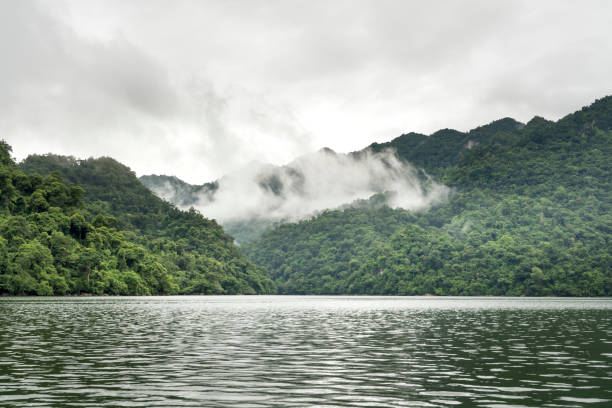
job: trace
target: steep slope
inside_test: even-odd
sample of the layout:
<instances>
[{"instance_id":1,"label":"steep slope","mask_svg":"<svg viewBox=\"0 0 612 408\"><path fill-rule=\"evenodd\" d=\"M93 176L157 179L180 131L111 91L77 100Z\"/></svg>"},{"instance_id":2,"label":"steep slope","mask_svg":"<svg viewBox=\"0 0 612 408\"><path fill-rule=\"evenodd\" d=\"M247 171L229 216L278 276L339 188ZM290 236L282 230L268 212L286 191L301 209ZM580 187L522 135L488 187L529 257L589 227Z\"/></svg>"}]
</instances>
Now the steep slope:
<instances>
[{"instance_id":1,"label":"steep slope","mask_svg":"<svg viewBox=\"0 0 612 408\"><path fill-rule=\"evenodd\" d=\"M271 293L273 286L263 270L247 261L230 238L216 222L205 218L195 211L181 211L153 195L136 177L130 169L110 158L79 160L73 158L54 155L31 155L18 166L27 174L48 174L56 171L67 180L84 188L86 208L92 217L107 213L115 217L117 227L127 239L146 248L158 256L162 265L172 275L180 293Z\"/></svg>"},{"instance_id":2,"label":"steep slope","mask_svg":"<svg viewBox=\"0 0 612 408\"><path fill-rule=\"evenodd\" d=\"M456 194L447 202L423 212L408 212L384 208L359 208L343 211L328 211L310 220L284 225L245 246L245 251L253 261L266 267L283 293L321 293L519 295L570 295L599 296L612 294L612 171L612 98L607 97L555 123L536 118L524 126L507 118L467 133L444 130L425 139L419 135L409 134L390 142L404 159L410 157L456 189Z\"/></svg>"},{"instance_id":3,"label":"steep slope","mask_svg":"<svg viewBox=\"0 0 612 408\"><path fill-rule=\"evenodd\" d=\"M84 193L82 188L64 183L57 172L43 177L37 174L29 176L18 170L10 156L10 147L0 140L0 268L0 294L21 295L58 295L88 293L101 294L171 294L179 291L176 283L163 265L160 257L142 246L128 241L125 236L114 228L115 219L106 213L99 213L94 217L85 209L82 200Z\"/></svg>"}]
</instances>

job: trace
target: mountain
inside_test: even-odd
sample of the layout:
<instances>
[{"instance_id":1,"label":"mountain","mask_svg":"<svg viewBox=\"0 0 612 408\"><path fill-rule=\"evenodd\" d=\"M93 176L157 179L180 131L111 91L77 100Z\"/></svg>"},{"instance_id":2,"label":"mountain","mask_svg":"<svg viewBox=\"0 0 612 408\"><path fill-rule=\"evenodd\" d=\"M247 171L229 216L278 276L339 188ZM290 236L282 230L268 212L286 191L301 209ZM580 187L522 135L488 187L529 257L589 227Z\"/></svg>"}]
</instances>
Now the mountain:
<instances>
[{"instance_id":1,"label":"mountain","mask_svg":"<svg viewBox=\"0 0 612 408\"><path fill-rule=\"evenodd\" d=\"M466 133L451 129L442 129L428 136L416 133L410 133L402 135L386 143L374 143L367 148L373 151L379 151L387 149L394 149L400 158L424 169L429 173L438 176L442 175L447 168L456 165L464 153L475 147L480 146L507 144L512 140L513 133L525 125L510 118L504 118L476 128Z\"/></svg>"},{"instance_id":2,"label":"mountain","mask_svg":"<svg viewBox=\"0 0 612 408\"><path fill-rule=\"evenodd\" d=\"M30 156L16 166L11 164L14 174L26 174L29 178L45 180L49 178L62 179L81 188L84 192L79 221L88 228L92 225L100 224L137 249L126 260L118 259L118 265L126 264L129 271L132 263L149 256L155 260L156 267L171 277L175 288L168 293L249 294L274 292L274 287L264 270L249 262L216 222L205 218L195 210L182 211L152 194L138 179L129 168L108 157L80 160L70 157L48 154ZM100 275L100 280L104 281L106 271L115 271L117 263L97 259L88 269ZM114 293L112 288L103 285L93 290L92 283L88 286L81 286L71 289L70 293L92 292ZM97 248L88 241L91 235L87 234L84 242L88 248ZM73 209L62 209L67 216L72 216ZM44 236L40 242L52 249ZM74 268L68 266L66 271L72 273ZM34 194L26 189L22 194ZM25 201L32 198L24 197Z\"/></svg>"},{"instance_id":3,"label":"mountain","mask_svg":"<svg viewBox=\"0 0 612 408\"><path fill-rule=\"evenodd\" d=\"M8 145L0 141L0 294L105 294L242 293L333 294L383 294L612 296L612 97L606 97L555 122L537 116L525 124L506 118L466 132L444 129L427 136L410 132L384 144L373 144L358 152L339 154L327 149L297 159L285 167L255 164L215 182L193 187L173 177L151 176L139 180L129 168L108 157L82 160L58 155L33 155L16 165ZM153 194L143 183L156 187L184 207L195 203L219 215L245 237L240 250L217 223L193 209L184 212Z\"/></svg>"},{"instance_id":4,"label":"mountain","mask_svg":"<svg viewBox=\"0 0 612 408\"><path fill-rule=\"evenodd\" d=\"M422 209L434 204L448 195L448 189L436 182L421 170L398 158L391 149L382 149L376 152L368 149L356 154L340 154L326 148L319 151L302 156L283 166L277 166L253 163L214 182L201 186L191 186L173 177L159 176L143 176L140 180L158 196L168 198L174 203L184 207L195 206L205 215L217 220L241 243L249 242L276 225L309 217L330 208L338 208L352 202L387 192L394 192L385 195L389 200L389 205L410 209Z\"/></svg>"},{"instance_id":5,"label":"mountain","mask_svg":"<svg viewBox=\"0 0 612 408\"><path fill-rule=\"evenodd\" d=\"M463 155L475 146L507 144L512 140L512 132L525 125L510 118L504 118L465 133L450 129L443 129L429 136L416 133L404 134L387 143L374 143L362 150L346 154L339 154L328 148L303 156L284 166L276 166L253 162L243 169L213 182L200 185L191 185L173 176L147 175L140 177L141 182L156 195L184 209L195 207L221 223L226 231L242 244L249 243L276 226L313 216L324 210L345 207L348 203L361 202L372 196L390 191L397 191L409 200L386 200L388 205L408 209L426 208L448 194L444 187L436 183L428 174L440 177L447 168L456 164ZM397 180L409 180L410 186L398 186Z\"/></svg>"},{"instance_id":6,"label":"mountain","mask_svg":"<svg viewBox=\"0 0 612 408\"><path fill-rule=\"evenodd\" d=\"M386 144L370 145L371 150L395 148L399 157L417 163L454 190L449 199L423 211L408 211L377 206L327 211L313 218L282 225L243 247L250 260L267 268L282 293L353 294L527 295L612 296L612 97L606 97L554 123L537 117L523 125L511 119L503 119L465 133L445 129L429 136L406 134Z\"/></svg>"}]
</instances>

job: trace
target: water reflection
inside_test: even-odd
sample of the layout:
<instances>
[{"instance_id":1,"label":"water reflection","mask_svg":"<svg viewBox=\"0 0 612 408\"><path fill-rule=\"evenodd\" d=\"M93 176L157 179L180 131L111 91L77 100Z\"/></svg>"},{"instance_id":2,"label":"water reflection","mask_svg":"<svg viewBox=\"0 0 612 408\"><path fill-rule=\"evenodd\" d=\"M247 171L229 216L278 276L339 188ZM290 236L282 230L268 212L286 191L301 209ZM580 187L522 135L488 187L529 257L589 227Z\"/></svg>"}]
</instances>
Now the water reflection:
<instances>
[{"instance_id":1,"label":"water reflection","mask_svg":"<svg viewBox=\"0 0 612 408\"><path fill-rule=\"evenodd\" d=\"M252 407L347 406L413 406L544 407L607 406L612 399L611 299L512 299L329 297L163 297L151 298L0 298L0 406L220 406Z\"/></svg>"}]
</instances>

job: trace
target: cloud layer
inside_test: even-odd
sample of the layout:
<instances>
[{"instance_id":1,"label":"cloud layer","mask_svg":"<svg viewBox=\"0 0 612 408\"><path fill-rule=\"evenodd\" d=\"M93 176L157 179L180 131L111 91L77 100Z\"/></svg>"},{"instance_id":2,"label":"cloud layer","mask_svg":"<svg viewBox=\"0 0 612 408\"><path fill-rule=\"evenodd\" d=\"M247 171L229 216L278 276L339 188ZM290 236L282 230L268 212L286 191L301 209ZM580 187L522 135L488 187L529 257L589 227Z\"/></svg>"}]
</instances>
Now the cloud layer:
<instances>
[{"instance_id":1,"label":"cloud layer","mask_svg":"<svg viewBox=\"0 0 612 408\"><path fill-rule=\"evenodd\" d=\"M18 158L32 152L70 154L80 157L110 155L132 167L138 174L157 173L173 174L193 183L214 179L254 160L279 164L326 145L338 151L353 151L412 130L428 134L440 128L451 127L466 130L508 115L525 122L537 114L554 119L612 91L612 3L604 0L571 1L485 0L411 2L384 0L325 1L279 0L258 1L70 0L62 1L0 0L0 136L13 145Z\"/></svg>"},{"instance_id":2,"label":"cloud layer","mask_svg":"<svg viewBox=\"0 0 612 408\"><path fill-rule=\"evenodd\" d=\"M206 187L194 194L186 194L184 187L176 183L164 183L151 187L156 194L173 202L182 202L184 208L194 206L207 217L216 219L222 223L246 221L255 219L293 221L299 220L326 209L333 209L358 200L366 199L377 193L390 193L389 206L413 210L422 209L447 197L450 189L433 181L410 165L399 160L392 150L375 153L367 150L358 155L337 154L327 148L304 156L287 165L280 167L254 162L238 171L223 177L214 186ZM179 197L189 198L181 201Z\"/></svg>"}]
</instances>

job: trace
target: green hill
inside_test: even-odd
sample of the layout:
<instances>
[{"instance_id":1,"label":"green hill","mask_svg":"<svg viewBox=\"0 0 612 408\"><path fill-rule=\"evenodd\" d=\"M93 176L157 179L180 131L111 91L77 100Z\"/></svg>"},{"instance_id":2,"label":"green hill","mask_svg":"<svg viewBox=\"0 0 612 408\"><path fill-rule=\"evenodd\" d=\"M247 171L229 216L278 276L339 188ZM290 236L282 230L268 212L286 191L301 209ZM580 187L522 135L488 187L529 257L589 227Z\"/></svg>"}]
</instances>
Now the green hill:
<instances>
[{"instance_id":1,"label":"green hill","mask_svg":"<svg viewBox=\"0 0 612 408\"><path fill-rule=\"evenodd\" d=\"M31 155L17 166L11 161L8 146L4 145L4 155L10 159L3 163L8 188L18 188L15 196L6 196L2 222L6 229L17 221L26 223L33 232L22 237L22 241L9 241L6 262L14 264L21 245L38 245L47 256L46 260L69 284L65 293L178 293L239 294L271 293L275 288L263 270L247 261L231 239L216 222L205 218L195 211L181 211L153 195L136 177L130 169L110 158L79 160L74 158L54 155ZM149 274L140 264L152 265L164 279L168 278L168 287L156 287L153 281L147 282L142 290L115 289L111 284L106 284L108 276L134 272L141 277ZM53 244L47 236L53 236L55 232L70 233L69 239L73 254L55 253ZM80 192L78 205L53 200L52 188L63 188ZM87 265L64 262L64 254L71 260L89 252L92 258ZM4 293L29 294L39 292L5 285L0 290ZM27 204L41 195L48 204L33 208ZM22 270L32 275L33 282L44 279L25 265ZM3 269L3 280L11 279L15 269ZM35 187L23 187L21 180L34 180ZM79 232L73 232L72 219L77 221ZM72 188L60 180L72 183Z\"/></svg>"},{"instance_id":2,"label":"green hill","mask_svg":"<svg viewBox=\"0 0 612 408\"><path fill-rule=\"evenodd\" d=\"M513 140L513 133L525 126L511 118L504 118L474 129L466 133L451 129L442 129L428 136L416 133L410 133L402 135L386 143L374 143L366 148L375 151L381 151L389 148L394 149L401 158L415 165L424 169L430 174L437 176L443 175L446 169L457 164L462 156L472 148L480 146L507 144Z\"/></svg>"},{"instance_id":3,"label":"green hill","mask_svg":"<svg viewBox=\"0 0 612 408\"><path fill-rule=\"evenodd\" d=\"M314 196L303 191L304 182L312 173L303 168L300 162L310 161L314 158L324 156L337 157L341 163L345 159L353 159L355 164L361 162L364 166L373 153L383 153L388 150L392 150L406 162L416 165L419 169L415 175L420 178L421 187L425 187L429 184L427 174L422 171L423 167L428 174L439 177L443 176L447 168L454 166L471 149L476 146L508 144L513 138L511 133L524 125L510 118L504 118L465 133L450 129L443 129L429 136L413 133L403 135L387 143L375 143L361 150L347 154L339 154L328 148L302 156L284 166L263 166L259 169L254 169L259 189L271 196L269 201L282 201L293 195L299 195L298 200L305 203ZM201 185L191 185L173 176L155 175L140 176L140 181L156 195L182 208L197 206L204 209L211 202L215 201L215 196L226 181L224 177L214 182ZM231 220L223 220L223 228L241 244L252 242L268 231L292 218L300 218L295 214L274 218L264 212L257 217L241 217ZM382 194L385 190L379 182L370 187ZM388 176L393 177L392 170Z\"/></svg>"},{"instance_id":4,"label":"green hill","mask_svg":"<svg viewBox=\"0 0 612 408\"><path fill-rule=\"evenodd\" d=\"M410 212L374 206L327 212L308 220L281 226L244 247L249 258L267 268L282 293L361 294L519 295L612 296L612 97L607 97L556 122L535 118L525 125L510 119L503 119L465 133L446 129L429 136L408 133L386 144L373 144L371 149L395 148L402 159L416 163L456 190L447 202L423 212Z\"/></svg>"},{"instance_id":5,"label":"green hill","mask_svg":"<svg viewBox=\"0 0 612 408\"><path fill-rule=\"evenodd\" d=\"M252 240L243 246L245 257L219 225L193 210L182 211L152 194L128 168L109 158L80 160L58 155L32 155L17 166L10 157L10 147L3 142L0 149L0 294L66 294L273 293L302 294L382 294L611 296L612 288L612 97L606 97L553 123L537 116L524 125L507 117L464 133L446 128L429 136L409 132L387 143L368 146L373 151L394 150L399 158L417 165L454 190L449 199L419 212L386 207L389 192L324 212L298 223L232 226ZM203 193L214 193L215 185L191 186L175 178L154 176L148 183L156 183L161 190L168 182L185 204ZM268 228L274 229L258 238L260 231Z\"/></svg>"},{"instance_id":6,"label":"green hill","mask_svg":"<svg viewBox=\"0 0 612 408\"><path fill-rule=\"evenodd\" d=\"M136 294L169 294L178 292L177 284L162 264L160 258L136 243L128 241L125 236L114 228L115 218L101 213L94 217L86 209L83 202L84 190L80 187L64 183L57 172L43 177L39 175L27 175L17 169L10 155L11 148L4 142L0 142L0 191L2 199L0 206L0 294L57 295L85 293Z\"/></svg>"}]
</instances>

